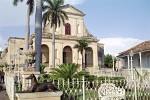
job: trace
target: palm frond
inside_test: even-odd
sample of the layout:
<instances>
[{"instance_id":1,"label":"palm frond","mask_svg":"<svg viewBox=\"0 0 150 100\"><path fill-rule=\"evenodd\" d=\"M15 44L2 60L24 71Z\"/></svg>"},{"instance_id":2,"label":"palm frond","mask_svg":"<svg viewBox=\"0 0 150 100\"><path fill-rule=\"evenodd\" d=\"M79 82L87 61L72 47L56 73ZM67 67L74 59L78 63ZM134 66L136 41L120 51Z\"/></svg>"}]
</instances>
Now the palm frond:
<instances>
[{"instance_id":1,"label":"palm frond","mask_svg":"<svg viewBox=\"0 0 150 100\"><path fill-rule=\"evenodd\" d=\"M50 13L52 12L46 12L43 14L42 21L43 19L44 28L46 26L47 20L49 23L50 19ZM49 16L49 17L48 18L48 16Z\"/></svg>"},{"instance_id":2,"label":"palm frond","mask_svg":"<svg viewBox=\"0 0 150 100\"><path fill-rule=\"evenodd\" d=\"M80 65L79 64L75 64L73 63L71 64L62 64L57 66L60 68L53 68L51 72L50 72L52 77L57 78L63 78L65 80L74 78L74 76L78 73L77 70L78 69Z\"/></svg>"},{"instance_id":3,"label":"palm frond","mask_svg":"<svg viewBox=\"0 0 150 100\"><path fill-rule=\"evenodd\" d=\"M52 6L52 0L43 0L43 2L47 3L45 4L51 4L48 6Z\"/></svg>"},{"instance_id":4,"label":"palm frond","mask_svg":"<svg viewBox=\"0 0 150 100\"><path fill-rule=\"evenodd\" d=\"M68 20L68 16L67 16L66 12L65 12L61 10L60 11L60 12L64 17L67 21Z\"/></svg>"},{"instance_id":5,"label":"palm frond","mask_svg":"<svg viewBox=\"0 0 150 100\"><path fill-rule=\"evenodd\" d=\"M29 13L30 15L33 14L34 10L34 0L28 0L27 3L27 4L29 7Z\"/></svg>"},{"instance_id":6,"label":"palm frond","mask_svg":"<svg viewBox=\"0 0 150 100\"><path fill-rule=\"evenodd\" d=\"M14 0L13 3L14 6L17 6L19 2L19 0Z\"/></svg>"},{"instance_id":7,"label":"palm frond","mask_svg":"<svg viewBox=\"0 0 150 100\"><path fill-rule=\"evenodd\" d=\"M61 21L64 25L65 20L68 20L67 14L63 11L60 9L62 4L64 3L64 0L45 0L43 1L47 4L44 4L42 8L43 8L43 11L47 11L45 12L51 11L50 15L48 16L46 16L42 17L48 19L45 17L51 17L51 22L50 20L51 24L51 28L52 26L53 28L54 24L56 29L59 25L60 28Z\"/></svg>"},{"instance_id":8,"label":"palm frond","mask_svg":"<svg viewBox=\"0 0 150 100\"><path fill-rule=\"evenodd\" d=\"M17 6L19 2L23 2L23 0L13 0L13 5L16 6Z\"/></svg>"},{"instance_id":9,"label":"palm frond","mask_svg":"<svg viewBox=\"0 0 150 100\"><path fill-rule=\"evenodd\" d=\"M44 6L42 6L42 11L44 12L49 9L51 9L50 6L46 5Z\"/></svg>"},{"instance_id":10,"label":"palm frond","mask_svg":"<svg viewBox=\"0 0 150 100\"><path fill-rule=\"evenodd\" d=\"M77 40L78 44L74 45L74 48L77 48L80 53L81 51L81 54L83 54L83 50L92 50L90 49L92 48L88 47L89 41L87 39L83 38L79 40Z\"/></svg>"}]
</instances>

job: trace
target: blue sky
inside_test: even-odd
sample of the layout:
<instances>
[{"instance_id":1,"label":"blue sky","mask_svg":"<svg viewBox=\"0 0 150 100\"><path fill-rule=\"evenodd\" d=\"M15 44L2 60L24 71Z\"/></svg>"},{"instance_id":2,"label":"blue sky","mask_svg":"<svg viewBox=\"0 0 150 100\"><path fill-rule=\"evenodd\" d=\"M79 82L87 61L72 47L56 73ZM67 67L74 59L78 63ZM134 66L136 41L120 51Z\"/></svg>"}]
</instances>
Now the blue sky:
<instances>
[{"instance_id":1,"label":"blue sky","mask_svg":"<svg viewBox=\"0 0 150 100\"><path fill-rule=\"evenodd\" d=\"M86 15L84 18L84 22L89 31L95 36L100 39L100 43L104 43L105 47L105 53L108 53L116 55L120 52L129 48L143 41L150 40L150 0L67 0L64 2L71 4L85 13ZM24 31L25 31L26 14L26 10L27 8L25 4L25 2L16 7L13 7L12 2L12 0L1 0L0 7L0 13L1 11L0 18L0 48L4 48L4 44L5 44L9 37L14 36L21 37L25 37ZM31 22L31 32L34 32L34 15L32 15Z\"/></svg>"}]
</instances>

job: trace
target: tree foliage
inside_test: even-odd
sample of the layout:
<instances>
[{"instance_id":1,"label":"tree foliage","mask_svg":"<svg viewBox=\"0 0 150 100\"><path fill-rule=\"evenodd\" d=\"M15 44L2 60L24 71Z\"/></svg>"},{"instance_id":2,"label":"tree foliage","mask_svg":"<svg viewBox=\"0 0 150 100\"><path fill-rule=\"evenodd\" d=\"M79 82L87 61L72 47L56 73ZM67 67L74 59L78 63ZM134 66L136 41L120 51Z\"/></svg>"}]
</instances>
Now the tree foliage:
<instances>
[{"instance_id":1,"label":"tree foliage","mask_svg":"<svg viewBox=\"0 0 150 100\"><path fill-rule=\"evenodd\" d=\"M106 54L104 57L104 65L108 68L112 68L113 66L113 56L109 54ZM114 58L114 67L116 63L116 58Z\"/></svg>"},{"instance_id":2,"label":"tree foliage","mask_svg":"<svg viewBox=\"0 0 150 100\"><path fill-rule=\"evenodd\" d=\"M43 16L43 23L45 28L46 24L50 24L53 29L52 42L52 67L55 67L55 32L57 27L60 27L61 23L65 24L65 20L68 20L68 17L65 11L64 12L61 8L64 3L64 0L43 0L44 2L42 7L43 13L44 11Z\"/></svg>"},{"instance_id":3,"label":"tree foliage","mask_svg":"<svg viewBox=\"0 0 150 100\"><path fill-rule=\"evenodd\" d=\"M81 38L83 39L77 40L78 44L75 44L74 47L75 48L79 49L78 50L78 52L80 52L82 56L82 68L84 71L85 67L85 52L82 51L88 50L92 50L90 49L92 48L88 47L90 42L85 38Z\"/></svg>"},{"instance_id":4,"label":"tree foliage","mask_svg":"<svg viewBox=\"0 0 150 100\"><path fill-rule=\"evenodd\" d=\"M64 80L71 79L77 74L77 69L81 66L78 64L73 63L69 64L62 64L57 66L60 68L53 68L51 72L49 73L51 73L51 77L55 79L59 78L63 78Z\"/></svg>"},{"instance_id":5,"label":"tree foliage","mask_svg":"<svg viewBox=\"0 0 150 100\"><path fill-rule=\"evenodd\" d=\"M75 43L74 48L76 48L78 49L78 53L79 51L82 55L83 54L83 50L89 50L90 48L88 46L90 42L86 39L85 38L81 38L83 39L77 40L78 44L76 44Z\"/></svg>"},{"instance_id":6,"label":"tree foliage","mask_svg":"<svg viewBox=\"0 0 150 100\"><path fill-rule=\"evenodd\" d=\"M45 74L46 72L44 70L46 66L42 64L40 66L40 72L41 74Z\"/></svg>"},{"instance_id":7,"label":"tree foliage","mask_svg":"<svg viewBox=\"0 0 150 100\"><path fill-rule=\"evenodd\" d=\"M47 21L50 22L52 28L55 24L55 27L56 29L58 25L59 27L61 23L65 24L65 20L68 20L68 17L65 11L61 10L61 6L63 5L64 1L65 0L42 0L45 2L43 6L42 7L43 13L44 11L43 16L44 27L45 25L46 27L46 23Z\"/></svg>"},{"instance_id":8,"label":"tree foliage","mask_svg":"<svg viewBox=\"0 0 150 100\"><path fill-rule=\"evenodd\" d=\"M35 7L34 2L34 0L26 0L27 2L26 3L29 7L29 15L33 14L34 10L34 5ZM21 3L25 0L13 0L13 5L16 6L17 6L20 1Z\"/></svg>"},{"instance_id":9,"label":"tree foliage","mask_svg":"<svg viewBox=\"0 0 150 100\"><path fill-rule=\"evenodd\" d=\"M85 71L82 71L78 72L78 68L81 66L79 64L71 63L69 64L62 64L57 66L60 68L53 68L51 72L50 71L51 76L53 79L57 79L61 78L65 80L69 80L68 79L70 80L74 78L81 78L79 77L85 75L85 76L89 75L89 73Z\"/></svg>"}]
</instances>

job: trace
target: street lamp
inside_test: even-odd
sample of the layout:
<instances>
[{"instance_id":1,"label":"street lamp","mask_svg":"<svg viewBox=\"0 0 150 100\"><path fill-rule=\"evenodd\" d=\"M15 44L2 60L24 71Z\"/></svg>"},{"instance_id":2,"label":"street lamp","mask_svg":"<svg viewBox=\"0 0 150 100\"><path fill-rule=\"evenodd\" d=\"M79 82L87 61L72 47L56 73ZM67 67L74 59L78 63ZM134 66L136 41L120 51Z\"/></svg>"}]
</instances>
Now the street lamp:
<instances>
[{"instance_id":1,"label":"street lamp","mask_svg":"<svg viewBox=\"0 0 150 100\"><path fill-rule=\"evenodd\" d=\"M20 47L17 51L18 55L18 81L19 91L20 89L20 56L22 53Z\"/></svg>"},{"instance_id":2,"label":"street lamp","mask_svg":"<svg viewBox=\"0 0 150 100\"><path fill-rule=\"evenodd\" d=\"M130 59L131 63L131 68L132 80L134 83L134 92L135 90L134 97L135 99L133 100L137 100L137 95L136 86L136 82L133 77L133 63L132 65L133 60L133 56L134 54L132 50L131 49L129 56L130 54L131 60Z\"/></svg>"},{"instance_id":3,"label":"street lamp","mask_svg":"<svg viewBox=\"0 0 150 100\"><path fill-rule=\"evenodd\" d=\"M130 62L131 66L131 71L132 79L133 81L133 63L132 65L133 58L132 60L134 53L133 55L133 51L131 49L129 56L130 54L131 60L130 59L131 64Z\"/></svg>"},{"instance_id":4,"label":"street lamp","mask_svg":"<svg viewBox=\"0 0 150 100\"><path fill-rule=\"evenodd\" d=\"M113 54L112 58L113 62L113 73L114 71L114 60L115 58Z\"/></svg>"}]
</instances>

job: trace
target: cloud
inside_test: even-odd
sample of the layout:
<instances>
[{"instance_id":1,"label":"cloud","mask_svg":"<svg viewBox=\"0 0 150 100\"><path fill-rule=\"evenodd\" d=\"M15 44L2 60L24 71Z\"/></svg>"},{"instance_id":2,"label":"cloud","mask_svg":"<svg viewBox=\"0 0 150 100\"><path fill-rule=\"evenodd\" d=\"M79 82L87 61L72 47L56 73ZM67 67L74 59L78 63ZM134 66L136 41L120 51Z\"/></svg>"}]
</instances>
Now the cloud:
<instances>
[{"instance_id":1,"label":"cloud","mask_svg":"<svg viewBox=\"0 0 150 100\"><path fill-rule=\"evenodd\" d=\"M65 0L65 4L76 5L81 4L86 0Z\"/></svg>"},{"instance_id":2,"label":"cloud","mask_svg":"<svg viewBox=\"0 0 150 100\"><path fill-rule=\"evenodd\" d=\"M1 51L6 47L5 43L7 42L0 36L0 51Z\"/></svg>"},{"instance_id":3,"label":"cloud","mask_svg":"<svg viewBox=\"0 0 150 100\"><path fill-rule=\"evenodd\" d=\"M100 43L104 43L104 50L105 54L111 54L117 56L118 54L119 53L128 49L142 42L143 42L143 40L132 38L125 38L119 37L117 38L104 38L100 39Z\"/></svg>"}]
</instances>

